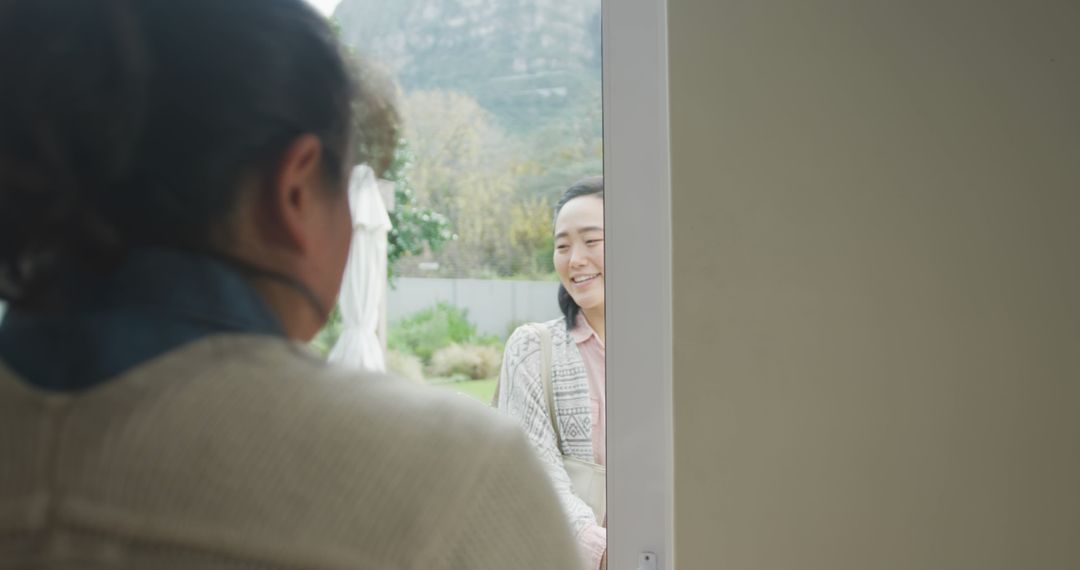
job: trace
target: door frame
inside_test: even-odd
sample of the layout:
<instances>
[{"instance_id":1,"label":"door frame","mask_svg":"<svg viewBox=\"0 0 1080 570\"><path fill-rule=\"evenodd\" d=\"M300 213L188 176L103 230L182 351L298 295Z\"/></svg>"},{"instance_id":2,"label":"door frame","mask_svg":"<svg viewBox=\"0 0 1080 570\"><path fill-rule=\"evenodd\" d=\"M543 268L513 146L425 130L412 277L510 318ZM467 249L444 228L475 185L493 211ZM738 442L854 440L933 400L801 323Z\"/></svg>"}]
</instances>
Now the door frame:
<instances>
[{"instance_id":1,"label":"door frame","mask_svg":"<svg viewBox=\"0 0 1080 570\"><path fill-rule=\"evenodd\" d=\"M672 387L672 258L666 0L602 0L604 163L605 187L607 376L607 449L609 524L609 569L638 569L641 552L654 552L661 570L674 568L674 457Z\"/></svg>"}]
</instances>

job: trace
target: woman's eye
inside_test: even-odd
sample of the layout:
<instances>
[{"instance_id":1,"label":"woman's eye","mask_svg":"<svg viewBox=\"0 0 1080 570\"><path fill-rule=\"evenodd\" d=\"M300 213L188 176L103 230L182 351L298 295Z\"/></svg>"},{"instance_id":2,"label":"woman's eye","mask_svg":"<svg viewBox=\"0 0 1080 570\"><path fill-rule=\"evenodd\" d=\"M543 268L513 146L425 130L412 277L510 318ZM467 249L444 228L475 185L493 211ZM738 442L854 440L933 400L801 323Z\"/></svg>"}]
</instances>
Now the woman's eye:
<instances>
[{"instance_id":1,"label":"woman's eye","mask_svg":"<svg viewBox=\"0 0 1080 570\"><path fill-rule=\"evenodd\" d=\"M565 245L560 245L556 246L556 250L561 252L569 249L569 246L564 244Z\"/></svg>"},{"instance_id":2,"label":"woman's eye","mask_svg":"<svg viewBox=\"0 0 1080 570\"><path fill-rule=\"evenodd\" d=\"M591 239L586 241L587 246L588 245L594 245L600 243L604 241L601 237L600 239Z\"/></svg>"}]
</instances>

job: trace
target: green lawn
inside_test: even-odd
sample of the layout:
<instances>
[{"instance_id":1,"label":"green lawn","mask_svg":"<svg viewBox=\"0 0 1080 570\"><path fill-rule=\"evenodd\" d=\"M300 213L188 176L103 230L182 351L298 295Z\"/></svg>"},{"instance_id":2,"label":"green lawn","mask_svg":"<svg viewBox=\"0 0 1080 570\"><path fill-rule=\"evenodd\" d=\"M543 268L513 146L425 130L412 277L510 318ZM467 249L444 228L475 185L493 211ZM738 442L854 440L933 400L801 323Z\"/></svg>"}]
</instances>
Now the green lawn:
<instances>
[{"instance_id":1,"label":"green lawn","mask_svg":"<svg viewBox=\"0 0 1080 570\"><path fill-rule=\"evenodd\" d=\"M430 383L441 388L455 391L472 397L486 404L490 404L497 382L498 378L490 378L490 379L449 382L442 379L433 379L429 380Z\"/></svg>"}]
</instances>

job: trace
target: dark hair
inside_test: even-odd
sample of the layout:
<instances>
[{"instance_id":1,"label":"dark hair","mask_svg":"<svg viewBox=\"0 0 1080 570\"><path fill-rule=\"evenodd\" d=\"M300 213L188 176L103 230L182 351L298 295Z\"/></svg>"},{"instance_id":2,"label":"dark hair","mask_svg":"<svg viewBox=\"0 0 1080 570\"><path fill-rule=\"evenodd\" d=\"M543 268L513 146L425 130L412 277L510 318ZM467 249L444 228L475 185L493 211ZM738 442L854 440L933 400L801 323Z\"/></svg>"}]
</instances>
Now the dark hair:
<instances>
[{"instance_id":1,"label":"dark hair","mask_svg":"<svg viewBox=\"0 0 1080 570\"><path fill-rule=\"evenodd\" d=\"M355 149L378 170L389 163L397 135L397 117L388 98L352 72L327 21L301 0L0 0L0 74L6 85L0 92L0 297L19 303L31 299L49 286L58 269L78 263L91 268L106 267L135 245L171 245L214 249L214 239L233 210L242 180L262 175L296 137L309 132L321 139L326 177L338 183L353 160L349 149Z\"/></svg>"},{"instance_id":2,"label":"dark hair","mask_svg":"<svg viewBox=\"0 0 1080 570\"><path fill-rule=\"evenodd\" d=\"M604 185L602 176L594 176L581 179L573 184L561 197L554 208L553 225L563 207L572 200L584 196L594 196L602 200L604 199ZM576 323L577 317L581 310L564 286L560 283L557 295L559 307L565 318L566 325L568 330L572 329Z\"/></svg>"}]
</instances>

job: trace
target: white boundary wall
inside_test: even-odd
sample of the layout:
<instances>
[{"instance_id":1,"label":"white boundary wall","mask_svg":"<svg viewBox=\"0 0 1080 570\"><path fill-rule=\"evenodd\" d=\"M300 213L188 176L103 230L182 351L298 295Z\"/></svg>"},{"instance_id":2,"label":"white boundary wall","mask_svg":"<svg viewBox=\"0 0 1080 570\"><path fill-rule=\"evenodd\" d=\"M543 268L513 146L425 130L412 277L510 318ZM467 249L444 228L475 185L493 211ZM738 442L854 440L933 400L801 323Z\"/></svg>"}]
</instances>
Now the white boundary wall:
<instances>
[{"instance_id":1,"label":"white boundary wall","mask_svg":"<svg viewBox=\"0 0 1080 570\"><path fill-rule=\"evenodd\" d=\"M470 321L476 324L479 332L504 336L509 333L509 327L525 322L544 321L560 316L556 298L558 283L537 281L423 278L410 278L396 277L393 288L388 290L387 313L390 325L403 318L442 301L467 310Z\"/></svg>"}]
</instances>

